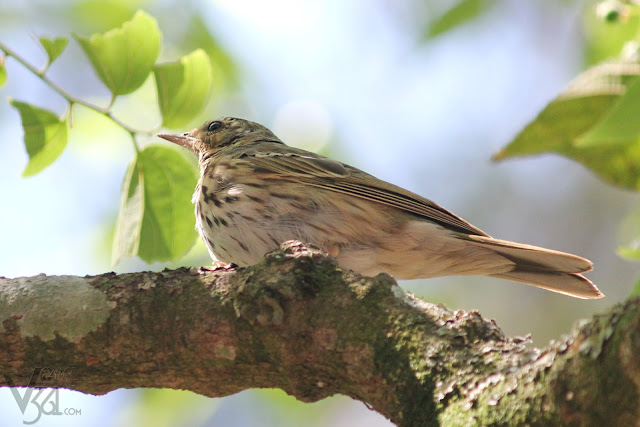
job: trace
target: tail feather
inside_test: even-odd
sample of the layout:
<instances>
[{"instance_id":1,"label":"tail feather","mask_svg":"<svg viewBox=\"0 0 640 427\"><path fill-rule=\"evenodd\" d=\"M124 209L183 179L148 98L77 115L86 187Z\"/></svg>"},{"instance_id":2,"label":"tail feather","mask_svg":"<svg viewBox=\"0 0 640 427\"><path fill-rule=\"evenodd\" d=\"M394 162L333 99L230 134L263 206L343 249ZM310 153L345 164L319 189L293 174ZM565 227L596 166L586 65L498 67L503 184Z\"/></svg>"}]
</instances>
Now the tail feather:
<instances>
[{"instance_id":1,"label":"tail feather","mask_svg":"<svg viewBox=\"0 0 640 427\"><path fill-rule=\"evenodd\" d=\"M534 246L501 240L485 236L467 235L465 239L484 248L489 249L514 263L513 270L488 275L499 278L516 281L579 298L588 299L602 298L604 296L592 282L580 273L592 270L592 264L589 260L575 255Z\"/></svg>"},{"instance_id":2,"label":"tail feather","mask_svg":"<svg viewBox=\"0 0 640 427\"><path fill-rule=\"evenodd\" d=\"M580 274L576 273L571 273L557 272L545 270L527 270L524 268L516 267L514 270L506 273L491 275L491 277L517 281L523 283L546 289L555 292L583 299L596 299L605 297L592 282Z\"/></svg>"}]
</instances>

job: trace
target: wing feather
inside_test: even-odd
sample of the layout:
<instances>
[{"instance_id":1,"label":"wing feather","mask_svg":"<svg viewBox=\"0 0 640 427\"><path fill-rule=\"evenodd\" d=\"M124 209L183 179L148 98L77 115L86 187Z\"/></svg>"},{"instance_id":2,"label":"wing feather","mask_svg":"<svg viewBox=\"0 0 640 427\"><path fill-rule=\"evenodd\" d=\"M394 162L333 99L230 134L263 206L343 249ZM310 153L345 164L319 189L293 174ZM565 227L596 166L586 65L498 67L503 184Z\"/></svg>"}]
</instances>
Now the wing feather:
<instances>
[{"instance_id":1,"label":"wing feather","mask_svg":"<svg viewBox=\"0 0 640 427\"><path fill-rule=\"evenodd\" d=\"M245 154L241 157L249 159L256 175L266 175L272 179L279 179L302 183L327 190L349 195L406 211L455 231L473 235L488 236L486 233L470 224L466 221L428 199L394 185L378 179L364 172L336 161L299 150L299 153L289 151L281 153L277 152Z\"/></svg>"}]
</instances>

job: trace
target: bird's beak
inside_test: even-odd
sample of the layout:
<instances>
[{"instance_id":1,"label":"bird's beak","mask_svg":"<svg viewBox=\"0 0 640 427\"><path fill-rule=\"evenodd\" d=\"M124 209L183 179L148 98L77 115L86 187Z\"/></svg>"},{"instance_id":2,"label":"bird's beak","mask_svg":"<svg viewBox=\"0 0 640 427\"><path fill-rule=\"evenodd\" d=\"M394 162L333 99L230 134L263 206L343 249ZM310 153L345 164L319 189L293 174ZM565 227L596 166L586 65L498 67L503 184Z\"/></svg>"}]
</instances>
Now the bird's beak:
<instances>
[{"instance_id":1,"label":"bird's beak","mask_svg":"<svg viewBox=\"0 0 640 427\"><path fill-rule=\"evenodd\" d=\"M187 133L180 134L158 133L157 136L164 139L184 147L189 149L193 151L195 147L195 144L198 139L191 136Z\"/></svg>"}]
</instances>

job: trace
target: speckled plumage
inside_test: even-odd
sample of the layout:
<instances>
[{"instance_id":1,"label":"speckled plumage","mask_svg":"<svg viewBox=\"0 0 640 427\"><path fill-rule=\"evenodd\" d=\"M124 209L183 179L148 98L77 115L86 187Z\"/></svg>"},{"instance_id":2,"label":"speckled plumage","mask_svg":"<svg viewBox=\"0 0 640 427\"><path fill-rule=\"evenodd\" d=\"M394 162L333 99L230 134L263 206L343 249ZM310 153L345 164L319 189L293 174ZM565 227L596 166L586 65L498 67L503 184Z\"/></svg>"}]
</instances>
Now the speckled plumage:
<instances>
[{"instance_id":1,"label":"speckled plumage","mask_svg":"<svg viewBox=\"0 0 640 427\"><path fill-rule=\"evenodd\" d=\"M594 285L580 274L593 268L589 261L578 256L522 244L495 239L428 199L383 181L355 168L313 153L287 146L268 129L257 123L235 118L221 118L183 134L159 134L164 138L190 149L198 156L201 174L193 199L195 206L197 228L213 259L243 266L256 263L268 252L277 248L282 242L293 239L316 245L334 256L341 266L369 276L386 271L400 280L451 275L485 275L522 282L580 298L598 298L603 296Z\"/></svg>"}]
</instances>

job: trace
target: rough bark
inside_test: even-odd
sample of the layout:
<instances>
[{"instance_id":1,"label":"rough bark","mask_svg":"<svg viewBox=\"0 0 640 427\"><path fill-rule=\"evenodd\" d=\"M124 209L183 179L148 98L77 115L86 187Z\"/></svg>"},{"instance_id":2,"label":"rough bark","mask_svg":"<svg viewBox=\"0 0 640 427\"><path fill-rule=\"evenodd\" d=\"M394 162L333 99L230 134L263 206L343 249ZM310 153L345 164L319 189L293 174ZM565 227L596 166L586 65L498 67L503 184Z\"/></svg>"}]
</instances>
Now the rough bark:
<instances>
[{"instance_id":1,"label":"rough bark","mask_svg":"<svg viewBox=\"0 0 640 427\"><path fill-rule=\"evenodd\" d=\"M252 268L207 270L185 269L92 276L44 276L0 280L0 374L0 385L28 385L35 367L48 369L48 375L41 375L36 386L62 387L98 395L120 388L157 387L191 390L206 396L225 396L248 388L277 387L307 403L340 393L364 402L400 426L435 425L635 425L639 423L640 347L640 301L635 298L577 326L571 335L543 349L530 348L526 339L506 337L494 322L482 318L477 312L452 311L419 300L402 290L387 274L370 279L339 268L327 254L290 242Z\"/></svg>"}]
</instances>

